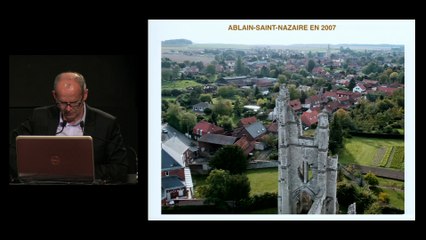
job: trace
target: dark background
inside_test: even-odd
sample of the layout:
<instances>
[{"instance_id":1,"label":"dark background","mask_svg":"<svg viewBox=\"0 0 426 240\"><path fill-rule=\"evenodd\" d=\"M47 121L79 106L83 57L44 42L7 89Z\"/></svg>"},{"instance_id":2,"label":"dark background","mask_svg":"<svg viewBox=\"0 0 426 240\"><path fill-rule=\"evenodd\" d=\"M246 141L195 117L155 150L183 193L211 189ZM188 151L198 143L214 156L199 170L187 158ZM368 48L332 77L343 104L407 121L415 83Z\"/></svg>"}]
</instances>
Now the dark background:
<instances>
[{"instance_id":1,"label":"dark background","mask_svg":"<svg viewBox=\"0 0 426 240\"><path fill-rule=\"evenodd\" d=\"M88 90L87 104L100 109L118 118L124 140L126 145L134 149L138 153L138 103L136 95L137 84L141 75L138 71L141 63L139 58L134 55L9 55L9 137L13 128L15 128L29 116L33 108L53 104L54 102L51 92L53 88L54 77L58 74L65 71L73 71L81 73L85 77ZM129 173L136 173L135 157L132 151L128 151L129 167Z\"/></svg>"}]
</instances>

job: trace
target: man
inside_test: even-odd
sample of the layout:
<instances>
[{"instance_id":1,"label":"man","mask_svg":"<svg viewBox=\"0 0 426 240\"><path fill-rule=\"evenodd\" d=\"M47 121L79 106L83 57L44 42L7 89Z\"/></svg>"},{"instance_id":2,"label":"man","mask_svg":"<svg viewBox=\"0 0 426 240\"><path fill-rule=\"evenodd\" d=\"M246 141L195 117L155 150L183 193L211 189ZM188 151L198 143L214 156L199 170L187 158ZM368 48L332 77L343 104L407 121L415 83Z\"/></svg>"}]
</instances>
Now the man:
<instances>
[{"instance_id":1,"label":"man","mask_svg":"<svg viewBox=\"0 0 426 240\"><path fill-rule=\"evenodd\" d=\"M10 153L10 173L12 178L17 178L16 149L16 142L15 140L18 135L51 135L74 136L88 135L93 137L93 141L95 162L95 178L108 181L117 182L125 182L127 177L127 155L120 129L115 117L98 109L88 106L85 102L88 96L88 91L84 78L80 73L72 72L64 72L56 76L52 93L56 105L41 107L34 109L32 115L16 129L12 133Z\"/></svg>"}]
</instances>

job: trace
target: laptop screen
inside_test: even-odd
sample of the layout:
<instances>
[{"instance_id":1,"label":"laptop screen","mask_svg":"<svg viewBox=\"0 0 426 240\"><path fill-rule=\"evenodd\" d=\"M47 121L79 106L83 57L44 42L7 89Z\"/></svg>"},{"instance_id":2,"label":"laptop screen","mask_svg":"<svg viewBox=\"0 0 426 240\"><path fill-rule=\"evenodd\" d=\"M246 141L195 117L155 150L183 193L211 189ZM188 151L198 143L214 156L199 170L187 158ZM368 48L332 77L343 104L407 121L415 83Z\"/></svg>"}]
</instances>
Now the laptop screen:
<instances>
[{"instance_id":1,"label":"laptop screen","mask_svg":"<svg viewBox=\"0 0 426 240\"><path fill-rule=\"evenodd\" d=\"M18 176L21 182L47 182L87 183L94 182L95 178L94 171L93 142L91 136L17 136L16 141L17 160Z\"/></svg>"}]
</instances>

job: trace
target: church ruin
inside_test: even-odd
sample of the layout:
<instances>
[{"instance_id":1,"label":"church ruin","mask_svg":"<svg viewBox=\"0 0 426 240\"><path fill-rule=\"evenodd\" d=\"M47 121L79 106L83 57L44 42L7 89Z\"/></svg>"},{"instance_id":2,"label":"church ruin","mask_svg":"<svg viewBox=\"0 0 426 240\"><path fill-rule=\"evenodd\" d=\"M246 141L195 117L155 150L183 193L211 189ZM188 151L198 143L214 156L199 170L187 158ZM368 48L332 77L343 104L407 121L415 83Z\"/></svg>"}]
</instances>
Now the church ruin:
<instances>
[{"instance_id":1,"label":"church ruin","mask_svg":"<svg viewBox=\"0 0 426 240\"><path fill-rule=\"evenodd\" d=\"M279 128L278 133L279 172L278 181L278 214L336 214L337 210L336 188L337 178L337 168L338 158L328 157L329 129L329 124L327 112L321 112L318 116L318 124L314 138L301 136L302 130L300 121L289 104L290 100L289 92L285 86L281 84L279 96L276 100L277 116Z\"/></svg>"}]
</instances>

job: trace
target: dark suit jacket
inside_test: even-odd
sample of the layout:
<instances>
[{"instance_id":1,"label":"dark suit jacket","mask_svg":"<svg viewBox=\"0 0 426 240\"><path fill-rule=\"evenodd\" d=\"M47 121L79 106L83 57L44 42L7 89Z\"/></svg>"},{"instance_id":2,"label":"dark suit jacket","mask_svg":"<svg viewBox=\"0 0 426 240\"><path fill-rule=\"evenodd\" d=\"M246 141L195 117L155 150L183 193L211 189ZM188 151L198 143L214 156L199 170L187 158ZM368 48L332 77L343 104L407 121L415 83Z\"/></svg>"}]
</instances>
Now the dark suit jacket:
<instances>
[{"instance_id":1,"label":"dark suit jacket","mask_svg":"<svg viewBox=\"0 0 426 240\"><path fill-rule=\"evenodd\" d=\"M94 148L95 166L95 175L96 179L125 182L127 177L127 168L128 166L127 155L120 129L115 117L98 109L90 107L86 104L86 117L84 125L84 135L92 136ZM59 122L59 109L54 105L50 106L35 108L31 116L16 129L12 133L10 146L10 173L13 178L17 178L16 149L16 136L21 135L55 135Z\"/></svg>"}]
</instances>

